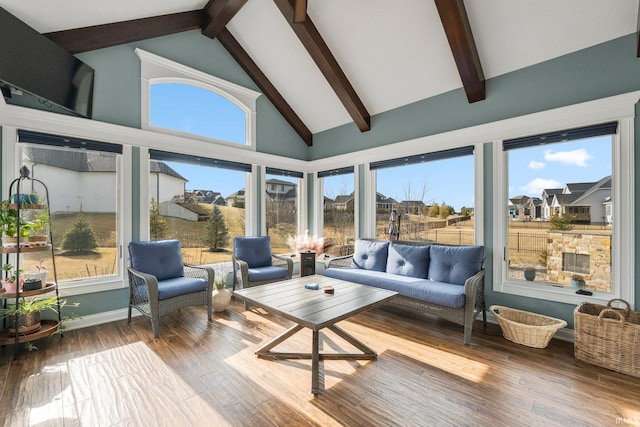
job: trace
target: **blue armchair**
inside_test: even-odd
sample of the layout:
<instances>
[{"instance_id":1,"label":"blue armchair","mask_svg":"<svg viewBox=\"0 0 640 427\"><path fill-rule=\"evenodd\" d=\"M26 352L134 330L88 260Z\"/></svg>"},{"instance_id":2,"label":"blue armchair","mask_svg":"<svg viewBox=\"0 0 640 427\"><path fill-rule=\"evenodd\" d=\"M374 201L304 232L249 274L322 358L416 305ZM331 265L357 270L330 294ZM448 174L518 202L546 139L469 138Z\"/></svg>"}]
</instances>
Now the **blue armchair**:
<instances>
[{"instance_id":1,"label":"blue armchair","mask_svg":"<svg viewBox=\"0 0 640 427\"><path fill-rule=\"evenodd\" d=\"M266 236L260 237L235 237L233 242L234 244L232 260L233 260L234 280L233 287L234 291L240 279L243 288L255 286L288 279L292 278L293 264L292 259L272 254L271 247L270 237Z\"/></svg>"},{"instance_id":2,"label":"blue armchair","mask_svg":"<svg viewBox=\"0 0 640 427\"><path fill-rule=\"evenodd\" d=\"M132 308L135 308L144 315L151 318L154 337L159 338L159 317L186 306L197 305L207 305L208 311L208 320L212 319L212 304L211 299L214 286L214 270L210 267L197 267L183 264L179 240L165 240L163 241L142 241L129 243L129 250L131 266L128 270L130 289L130 298L128 310L128 321L131 321Z\"/></svg>"}]
</instances>

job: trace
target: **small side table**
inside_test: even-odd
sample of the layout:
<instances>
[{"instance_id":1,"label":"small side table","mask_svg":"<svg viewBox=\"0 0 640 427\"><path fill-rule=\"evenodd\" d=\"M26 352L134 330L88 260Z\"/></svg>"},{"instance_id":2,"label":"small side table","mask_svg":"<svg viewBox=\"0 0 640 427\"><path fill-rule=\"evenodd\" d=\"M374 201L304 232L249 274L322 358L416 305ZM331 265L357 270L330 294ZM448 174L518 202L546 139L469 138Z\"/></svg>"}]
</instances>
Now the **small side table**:
<instances>
[{"instance_id":1,"label":"small side table","mask_svg":"<svg viewBox=\"0 0 640 427\"><path fill-rule=\"evenodd\" d=\"M312 275L315 275L316 268L315 264L316 260L316 251L307 251L305 252L300 252L300 273L301 277Z\"/></svg>"}]
</instances>

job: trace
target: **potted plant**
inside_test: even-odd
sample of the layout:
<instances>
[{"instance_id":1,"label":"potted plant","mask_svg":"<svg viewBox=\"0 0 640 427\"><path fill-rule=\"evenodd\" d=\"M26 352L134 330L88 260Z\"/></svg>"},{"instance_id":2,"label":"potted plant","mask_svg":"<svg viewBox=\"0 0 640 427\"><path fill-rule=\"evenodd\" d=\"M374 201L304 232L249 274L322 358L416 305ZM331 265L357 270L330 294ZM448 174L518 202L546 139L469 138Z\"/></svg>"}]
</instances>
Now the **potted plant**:
<instances>
[{"instance_id":1,"label":"potted plant","mask_svg":"<svg viewBox=\"0 0 640 427\"><path fill-rule=\"evenodd\" d=\"M532 281L535 279L536 273L536 269L534 265L526 265L523 270L524 276L527 281Z\"/></svg>"},{"instance_id":2,"label":"potted plant","mask_svg":"<svg viewBox=\"0 0 640 427\"><path fill-rule=\"evenodd\" d=\"M585 287L585 283L584 276L576 273L573 273L571 277L570 283L572 287L579 288L581 289Z\"/></svg>"},{"instance_id":3,"label":"potted plant","mask_svg":"<svg viewBox=\"0 0 640 427\"><path fill-rule=\"evenodd\" d=\"M22 269L18 272L15 271L13 266L9 263L2 265L3 277L0 281L3 287L7 293L16 293L19 288L21 290L23 284ZM16 286L16 282L18 282L18 286Z\"/></svg>"},{"instance_id":4,"label":"potted plant","mask_svg":"<svg viewBox=\"0 0 640 427\"><path fill-rule=\"evenodd\" d=\"M29 243L37 246L41 246L46 245L48 238L48 231L49 217L47 211L41 211L36 217L30 224L29 230Z\"/></svg>"},{"instance_id":5,"label":"potted plant","mask_svg":"<svg viewBox=\"0 0 640 427\"><path fill-rule=\"evenodd\" d=\"M41 313L47 310L57 313L66 305L66 300L58 300L58 297L53 296L45 299L40 299L35 297L29 298L21 298L18 305L12 304L0 309L0 318L6 319L6 323L10 334L16 334L24 335L36 332L40 329ZM72 306L77 307L80 303L76 303ZM17 328L16 325L16 314L17 316Z\"/></svg>"},{"instance_id":6,"label":"potted plant","mask_svg":"<svg viewBox=\"0 0 640 427\"><path fill-rule=\"evenodd\" d=\"M34 278L40 281L42 286L46 286L47 280L47 270L43 263L43 260L40 260L39 263L34 266L36 271L25 272L24 275L25 282L34 280L28 280Z\"/></svg>"},{"instance_id":7,"label":"potted plant","mask_svg":"<svg viewBox=\"0 0 640 427\"><path fill-rule=\"evenodd\" d=\"M226 280L223 278L219 278L214 281L215 289L212 294L212 306L215 312L221 312L225 310L229 303L232 295L230 291L226 287Z\"/></svg>"},{"instance_id":8,"label":"potted plant","mask_svg":"<svg viewBox=\"0 0 640 427\"><path fill-rule=\"evenodd\" d=\"M37 290L42 288L42 282L40 278L36 276L29 276L25 275L24 281L22 287L24 292L28 291Z\"/></svg>"},{"instance_id":9,"label":"potted plant","mask_svg":"<svg viewBox=\"0 0 640 427\"><path fill-rule=\"evenodd\" d=\"M2 232L2 242L3 246L14 247L18 246L18 244L22 244L29 236L29 231L31 227L28 223L21 218L19 220L17 210L9 206L11 201L7 200L0 204L0 225ZM17 236L18 230L18 221L20 225L20 237Z\"/></svg>"}]
</instances>

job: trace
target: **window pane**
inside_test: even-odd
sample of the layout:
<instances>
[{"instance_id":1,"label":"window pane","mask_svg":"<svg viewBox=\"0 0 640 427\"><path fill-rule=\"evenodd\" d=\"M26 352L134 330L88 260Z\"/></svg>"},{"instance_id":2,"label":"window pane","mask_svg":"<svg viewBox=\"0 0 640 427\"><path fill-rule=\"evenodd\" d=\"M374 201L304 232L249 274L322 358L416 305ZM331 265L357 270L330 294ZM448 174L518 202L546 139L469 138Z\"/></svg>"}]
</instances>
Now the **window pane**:
<instances>
[{"instance_id":1,"label":"window pane","mask_svg":"<svg viewBox=\"0 0 640 427\"><path fill-rule=\"evenodd\" d=\"M586 288L604 292L611 292L612 262L612 213L615 208L612 196L612 136L605 136L511 150L507 152L509 168L508 277L514 279L523 279L525 269L535 270L535 281L548 283L558 286L572 286L571 277L583 279L586 283Z\"/></svg>"},{"instance_id":2,"label":"window pane","mask_svg":"<svg viewBox=\"0 0 640 427\"><path fill-rule=\"evenodd\" d=\"M180 239L184 261L196 265L225 263L218 266L215 277L221 277L221 273L231 271L230 263L234 236L245 236L245 187L246 173L226 169L192 165L184 163L157 161L151 160L150 165L150 195L150 236L151 240L170 239Z\"/></svg>"},{"instance_id":3,"label":"window pane","mask_svg":"<svg viewBox=\"0 0 640 427\"><path fill-rule=\"evenodd\" d=\"M117 189L120 155L110 153L82 150L74 150L36 145L20 144L22 151L22 162L30 168L32 177L43 181L48 188L49 194L52 233L56 259L56 269L58 281L110 276L119 274L117 215L118 198ZM53 280L53 267L50 252L24 253L24 267L26 271L34 270L36 265L41 263L49 272L49 280ZM39 194L43 199L45 194Z\"/></svg>"},{"instance_id":4,"label":"window pane","mask_svg":"<svg viewBox=\"0 0 640 427\"><path fill-rule=\"evenodd\" d=\"M242 144L246 144L246 113L235 104L222 96L208 90L187 84L167 83L150 85L150 124L169 129Z\"/></svg>"},{"instance_id":5,"label":"window pane","mask_svg":"<svg viewBox=\"0 0 640 427\"><path fill-rule=\"evenodd\" d=\"M469 245L475 242L474 223L474 160L472 155L376 170L376 238L388 239L390 231L398 230L398 240L409 241L422 241L427 240L436 243L455 245ZM392 225L391 216L392 209L396 210L396 223Z\"/></svg>"},{"instance_id":6,"label":"window pane","mask_svg":"<svg viewBox=\"0 0 640 427\"><path fill-rule=\"evenodd\" d=\"M265 208L266 218L265 217L267 235L271 237L272 251L277 254L293 252L292 250L287 243L288 236L297 236L297 219L298 205L297 190L300 179L283 176L266 174L266 204Z\"/></svg>"},{"instance_id":7,"label":"window pane","mask_svg":"<svg viewBox=\"0 0 640 427\"><path fill-rule=\"evenodd\" d=\"M322 178L324 190L324 219L323 236L325 240L332 247L327 251L329 254L344 255L349 254L353 252L353 243L355 238L354 215L354 173L347 174Z\"/></svg>"}]
</instances>

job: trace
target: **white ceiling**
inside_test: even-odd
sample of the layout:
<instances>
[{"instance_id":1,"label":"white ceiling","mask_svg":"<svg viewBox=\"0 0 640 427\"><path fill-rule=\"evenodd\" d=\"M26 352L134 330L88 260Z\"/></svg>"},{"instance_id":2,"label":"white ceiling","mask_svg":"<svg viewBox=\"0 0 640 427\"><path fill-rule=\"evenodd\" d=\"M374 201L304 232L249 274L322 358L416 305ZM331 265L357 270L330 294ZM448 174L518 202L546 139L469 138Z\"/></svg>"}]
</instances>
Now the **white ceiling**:
<instances>
[{"instance_id":1,"label":"white ceiling","mask_svg":"<svg viewBox=\"0 0 640 427\"><path fill-rule=\"evenodd\" d=\"M433 0L308 0L308 13L371 115L462 87L461 82ZM490 78L635 32L638 18L638 0L467 0L465 3L485 77ZM313 133L351 122L350 117L279 11L271 0L249 0L227 27ZM198 9L206 5L206 0L111 0L107 2L80 0L0 0L1 6L42 33Z\"/></svg>"}]
</instances>

